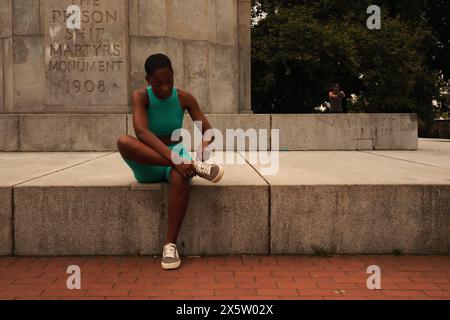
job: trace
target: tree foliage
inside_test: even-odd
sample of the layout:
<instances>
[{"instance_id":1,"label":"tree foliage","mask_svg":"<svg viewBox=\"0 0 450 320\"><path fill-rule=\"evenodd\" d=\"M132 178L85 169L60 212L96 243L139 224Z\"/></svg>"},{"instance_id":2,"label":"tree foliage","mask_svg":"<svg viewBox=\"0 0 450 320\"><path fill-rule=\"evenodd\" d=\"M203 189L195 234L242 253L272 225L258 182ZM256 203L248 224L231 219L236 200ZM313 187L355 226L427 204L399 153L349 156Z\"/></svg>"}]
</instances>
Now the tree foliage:
<instances>
[{"instance_id":1,"label":"tree foliage","mask_svg":"<svg viewBox=\"0 0 450 320\"><path fill-rule=\"evenodd\" d=\"M448 1L405 0L397 1L381 0L376 2L382 9L382 30L369 30L365 24L369 15L365 12L372 1L360 0L345 1L331 0L302 1L284 0L253 0L253 18L265 12L266 17L252 27L252 74L253 108L256 113L310 113L327 99L327 92L332 83L339 82L347 95L354 94L357 98L347 105L350 112L416 112L426 125L435 117L436 110L431 101L438 101L442 112L448 105L449 62L448 47Z\"/></svg>"}]
</instances>

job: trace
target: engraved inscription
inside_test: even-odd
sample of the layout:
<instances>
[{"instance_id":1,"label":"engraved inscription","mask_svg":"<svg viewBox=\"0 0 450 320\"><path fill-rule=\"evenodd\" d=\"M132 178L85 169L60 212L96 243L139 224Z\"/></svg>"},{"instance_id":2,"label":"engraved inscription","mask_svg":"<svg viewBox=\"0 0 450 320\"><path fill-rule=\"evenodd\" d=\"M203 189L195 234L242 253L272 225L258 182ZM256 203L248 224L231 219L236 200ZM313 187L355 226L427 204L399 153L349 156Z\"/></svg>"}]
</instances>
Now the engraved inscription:
<instances>
[{"instance_id":1,"label":"engraved inscription","mask_svg":"<svg viewBox=\"0 0 450 320\"><path fill-rule=\"evenodd\" d=\"M47 105L76 106L108 106L127 105L127 44L126 11L125 0L45 0L45 51L47 98Z\"/></svg>"}]
</instances>

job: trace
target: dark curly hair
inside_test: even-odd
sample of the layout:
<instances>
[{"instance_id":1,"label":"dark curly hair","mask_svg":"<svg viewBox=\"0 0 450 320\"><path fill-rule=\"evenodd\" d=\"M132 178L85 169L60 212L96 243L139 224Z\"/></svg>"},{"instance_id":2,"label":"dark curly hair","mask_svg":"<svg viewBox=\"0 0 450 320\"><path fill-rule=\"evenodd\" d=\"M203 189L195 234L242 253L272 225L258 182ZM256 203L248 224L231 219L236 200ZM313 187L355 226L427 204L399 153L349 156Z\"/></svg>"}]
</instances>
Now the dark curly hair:
<instances>
[{"instance_id":1,"label":"dark curly hair","mask_svg":"<svg viewBox=\"0 0 450 320\"><path fill-rule=\"evenodd\" d=\"M166 68L172 71L173 72L172 64L170 58L162 53L157 53L159 54L154 54L149 56L146 61L145 64L145 69L148 76L150 76L157 70Z\"/></svg>"}]
</instances>

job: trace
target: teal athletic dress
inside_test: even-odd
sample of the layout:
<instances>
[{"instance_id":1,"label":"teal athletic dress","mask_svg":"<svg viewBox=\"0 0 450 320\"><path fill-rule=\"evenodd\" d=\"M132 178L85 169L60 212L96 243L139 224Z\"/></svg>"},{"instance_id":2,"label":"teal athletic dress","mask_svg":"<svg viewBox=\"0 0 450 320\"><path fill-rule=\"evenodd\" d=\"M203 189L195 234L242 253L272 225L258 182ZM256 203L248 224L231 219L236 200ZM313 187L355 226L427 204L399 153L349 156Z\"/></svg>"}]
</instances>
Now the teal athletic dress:
<instances>
[{"instance_id":1,"label":"teal athletic dress","mask_svg":"<svg viewBox=\"0 0 450 320\"><path fill-rule=\"evenodd\" d=\"M183 127L184 111L180 104L176 88L174 87L171 97L162 100L156 97L150 85L147 89L149 97L149 104L147 109L148 121L148 129L158 136L168 136L172 135L173 131ZM152 183L165 181L170 182L170 173L173 168L169 167L137 163L135 161L123 158L124 160L132 170L135 178L139 183ZM174 152L178 153L181 157L192 161L191 155L185 148L182 142L167 147Z\"/></svg>"}]
</instances>

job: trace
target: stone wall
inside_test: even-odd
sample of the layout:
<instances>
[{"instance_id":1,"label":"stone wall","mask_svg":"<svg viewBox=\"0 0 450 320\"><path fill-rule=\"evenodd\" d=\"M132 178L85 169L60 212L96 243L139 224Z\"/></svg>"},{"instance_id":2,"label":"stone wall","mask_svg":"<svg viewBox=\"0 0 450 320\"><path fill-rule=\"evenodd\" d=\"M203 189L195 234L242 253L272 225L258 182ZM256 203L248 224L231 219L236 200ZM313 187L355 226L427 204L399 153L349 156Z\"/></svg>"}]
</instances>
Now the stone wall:
<instances>
[{"instance_id":1,"label":"stone wall","mask_svg":"<svg viewBox=\"0 0 450 320\"><path fill-rule=\"evenodd\" d=\"M441 138L450 139L450 120L435 120L433 125L429 133L429 137Z\"/></svg>"},{"instance_id":2,"label":"stone wall","mask_svg":"<svg viewBox=\"0 0 450 320\"><path fill-rule=\"evenodd\" d=\"M247 138L252 136L252 132L258 136L258 150L279 149L283 151L320 151L391 150L418 150L418 126L416 114L322 114L308 115L292 114L288 115L254 114L208 114L207 117L212 126L219 131L218 137L223 136L224 140L223 148L227 146L227 130L235 130L242 129L245 136L243 149L253 149ZM132 114L20 114L0 114L0 135L9 138L0 140L0 152L5 151L40 152L117 151L117 139L124 134L135 136ZM183 124L190 134L185 136L186 147L197 148L194 131L194 124L187 113ZM279 130L279 144L274 143L271 129ZM239 140L233 135L234 147L227 150L236 150ZM265 135L267 144L262 139ZM218 146L216 150L224 150Z\"/></svg>"},{"instance_id":3,"label":"stone wall","mask_svg":"<svg viewBox=\"0 0 450 320\"><path fill-rule=\"evenodd\" d=\"M8 97L6 96L5 91L6 83L8 83L10 74L9 69L5 64L5 56L10 56L9 50L11 50L12 30L12 15L11 0L0 0L0 113L6 113L6 106Z\"/></svg>"},{"instance_id":4,"label":"stone wall","mask_svg":"<svg viewBox=\"0 0 450 320\"><path fill-rule=\"evenodd\" d=\"M40 0L0 0L0 113L18 114L23 113L50 113L54 114L71 113L130 113L129 96L133 89L145 84L144 61L151 53L163 52L172 59L175 72L175 85L195 95L205 113L244 113L250 110L250 0ZM71 3L81 7L81 29L74 31L65 26L71 15L66 10Z\"/></svg>"}]
</instances>

